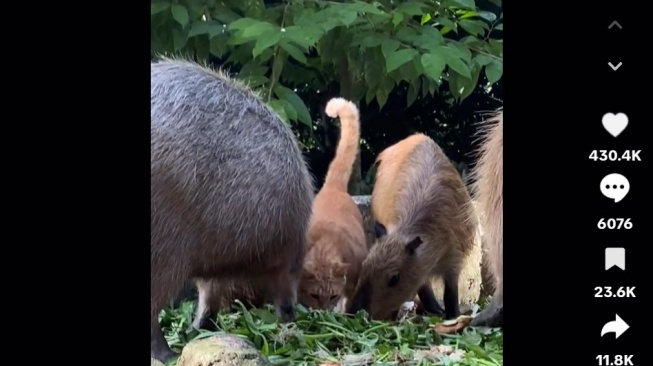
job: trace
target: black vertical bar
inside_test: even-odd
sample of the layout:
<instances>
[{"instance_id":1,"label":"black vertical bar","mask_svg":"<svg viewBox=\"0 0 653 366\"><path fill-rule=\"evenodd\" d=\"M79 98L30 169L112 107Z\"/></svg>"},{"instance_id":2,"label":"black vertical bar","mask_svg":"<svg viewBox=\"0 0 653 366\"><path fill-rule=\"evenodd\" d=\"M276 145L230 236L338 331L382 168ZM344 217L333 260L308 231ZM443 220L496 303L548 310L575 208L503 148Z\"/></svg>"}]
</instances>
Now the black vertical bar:
<instances>
[{"instance_id":1,"label":"black vertical bar","mask_svg":"<svg viewBox=\"0 0 653 366\"><path fill-rule=\"evenodd\" d=\"M647 140L647 108L646 87L652 81L647 71L647 60L636 48L644 23L628 12L628 1L607 7L588 2L574 2L539 12L530 5L521 2L504 5L508 28L506 32L505 85L505 241L509 247L504 251L505 275L505 303L509 310L505 322L505 358L509 364L520 364L519 350L557 345L570 348L564 355L564 363L590 365L623 365L616 356L623 356L635 364L642 364L644 354L635 341L644 331L641 320L649 289L644 281L648 262L646 229L651 218L643 203L651 201ZM628 179L631 189L622 201L615 203L601 193L601 180L610 173L620 173ZM601 121L606 113L624 113L628 119L628 126L616 138L607 132ZM626 269L604 269L606 248L625 248ZM630 326L617 340L614 333L600 334L605 324L616 319L617 315ZM596 297L597 287L605 294L607 286L615 297ZM629 287L634 287L634 297L627 296ZM621 27L607 28L616 20ZM607 228L599 228L599 221L605 222ZM589 158L594 150L598 160ZM610 156L622 160L608 161Z\"/></svg>"}]
</instances>

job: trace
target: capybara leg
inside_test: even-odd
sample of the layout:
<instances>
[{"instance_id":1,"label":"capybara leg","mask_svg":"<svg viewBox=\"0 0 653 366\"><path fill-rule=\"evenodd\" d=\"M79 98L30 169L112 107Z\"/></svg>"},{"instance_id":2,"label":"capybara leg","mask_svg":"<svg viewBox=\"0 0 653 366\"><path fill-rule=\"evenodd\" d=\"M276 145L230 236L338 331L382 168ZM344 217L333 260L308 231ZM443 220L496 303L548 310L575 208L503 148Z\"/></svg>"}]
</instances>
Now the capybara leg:
<instances>
[{"instance_id":1,"label":"capybara leg","mask_svg":"<svg viewBox=\"0 0 653 366\"><path fill-rule=\"evenodd\" d=\"M184 268L180 268L176 270L171 270L173 264L172 260L160 261L152 260L151 265L151 357L159 360L165 362L176 355L169 347L158 322L158 316L161 311L178 292L181 288L184 282L186 272ZM169 257L163 257L165 260Z\"/></svg>"},{"instance_id":2,"label":"capybara leg","mask_svg":"<svg viewBox=\"0 0 653 366\"><path fill-rule=\"evenodd\" d=\"M285 270L276 276L272 295L276 309L277 315L283 322L290 322L294 320L294 307L296 302L298 275Z\"/></svg>"},{"instance_id":3,"label":"capybara leg","mask_svg":"<svg viewBox=\"0 0 653 366\"><path fill-rule=\"evenodd\" d=\"M445 319L451 319L456 318L460 313L459 309L459 305L458 282L459 275L456 271L456 273L449 273L444 276L444 293L443 298L445 310Z\"/></svg>"},{"instance_id":4,"label":"capybara leg","mask_svg":"<svg viewBox=\"0 0 653 366\"><path fill-rule=\"evenodd\" d=\"M421 286L418 290L418 296L424 311L441 316L445 313L443 308L439 304L436 299L432 288L428 282Z\"/></svg>"},{"instance_id":5,"label":"capybara leg","mask_svg":"<svg viewBox=\"0 0 653 366\"><path fill-rule=\"evenodd\" d=\"M204 329L212 331L217 331L218 329L215 323L215 319L219 310L221 293L219 285L214 281L199 280L196 282L198 291L198 300L195 318L192 324L195 329Z\"/></svg>"},{"instance_id":6,"label":"capybara leg","mask_svg":"<svg viewBox=\"0 0 653 366\"><path fill-rule=\"evenodd\" d=\"M491 302L489 306L474 318L470 324L471 326L503 327L503 305L502 286L496 290Z\"/></svg>"},{"instance_id":7,"label":"capybara leg","mask_svg":"<svg viewBox=\"0 0 653 366\"><path fill-rule=\"evenodd\" d=\"M162 330L158 321L158 316L154 315L151 318L151 357L165 363L177 355L170 348L165 338Z\"/></svg>"}]
</instances>

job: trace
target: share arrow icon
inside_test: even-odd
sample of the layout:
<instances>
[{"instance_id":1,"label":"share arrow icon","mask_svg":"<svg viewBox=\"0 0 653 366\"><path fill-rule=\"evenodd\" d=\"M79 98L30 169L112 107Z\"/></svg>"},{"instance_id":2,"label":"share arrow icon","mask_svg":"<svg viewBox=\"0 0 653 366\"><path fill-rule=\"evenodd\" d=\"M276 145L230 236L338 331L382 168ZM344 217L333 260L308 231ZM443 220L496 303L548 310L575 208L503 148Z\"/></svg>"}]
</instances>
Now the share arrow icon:
<instances>
[{"instance_id":1,"label":"share arrow icon","mask_svg":"<svg viewBox=\"0 0 653 366\"><path fill-rule=\"evenodd\" d=\"M604 325L601 331L601 337L608 333L615 333L615 339L619 338L628 328L629 330L629 325L624 321L615 313L616 319L609 322Z\"/></svg>"}]
</instances>

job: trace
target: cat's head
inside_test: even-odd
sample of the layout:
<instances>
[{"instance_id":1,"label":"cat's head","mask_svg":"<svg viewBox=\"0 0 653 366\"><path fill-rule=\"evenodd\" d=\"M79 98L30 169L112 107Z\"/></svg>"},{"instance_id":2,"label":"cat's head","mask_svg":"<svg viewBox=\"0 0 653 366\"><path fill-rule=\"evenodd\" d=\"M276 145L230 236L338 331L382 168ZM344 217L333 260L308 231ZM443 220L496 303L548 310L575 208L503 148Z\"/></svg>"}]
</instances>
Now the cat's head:
<instances>
[{"instance_id":1,"label":"cat's head","mask_svg":"<svg viewBox=\"0 0 653 366\"><path fill-rule=\"evenodd\" d=\"M347 281L346 276L349 264L340 262L324 262L308 259L304 265L298 291L298 300L303 305L315 309L333 309L341 299Z\"/></svg>"}]
</instances>

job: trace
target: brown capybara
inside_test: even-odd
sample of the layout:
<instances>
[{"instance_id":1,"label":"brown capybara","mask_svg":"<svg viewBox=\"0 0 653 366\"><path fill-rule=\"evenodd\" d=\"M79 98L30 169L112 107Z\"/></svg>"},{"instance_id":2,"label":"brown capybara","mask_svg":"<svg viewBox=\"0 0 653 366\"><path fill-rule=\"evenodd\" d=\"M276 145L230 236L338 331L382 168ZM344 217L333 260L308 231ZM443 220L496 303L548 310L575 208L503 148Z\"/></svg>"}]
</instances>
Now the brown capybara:
<instances>
[{"instance_id":1,"label":"brown capybara","mask_svg":"<svg viewBox=\"0 0 653 366\"><path fill-rule=\"evenodd\" d=\"M377 240L364 262L354 298L348 312L353 313L361 309L366 310L372 318L387 319L395 314L403 303L412 300L417 293L429 312L442 312L428 283L432 276L442 276L445 284L444 295L444 312L447 319L459 315L458 281L464 258L473 249L476 226L470 203L471 198L459 174L439 146L425 134L415 134L384 150L377 159L376 181L372 194L372 211L377 224Z\"/></svg>"},{"instance_id":2,"label":"brown capybara","mask_svg":"<svg viewBox=\"0 0 653 366\"><path fill-rule=\"evenodd\" d=\"M151 356L164 362L175 355L167 344L157 319L159 312L176 294L186 280L244 280L265 283L273 294L278 316L285 321L293 319L297 287L307 244L307 232L314 195L314 184L296 141L289 127L251 91L226 75L187 61L165 59L151 65Z\"/></svg>"},{"instance_id":3,"label":"brown capybara","mask_svg":"<svg viewBox=\"0 0 653 366\"><path fill-rule=\"evenodd\" d=\"M316 309L333 309L342 298L352 299L361 265L367 253L367 245L362 215L357 205L347 191L352 169L358 150L360 135L359 111L353 103L342 98L333 98L327 104L325 111L331 117L339 117L341 126L341 135L335 156L330 165L323 186L316 196L313 205L312 216L308 230L309 246L304 263L298 294L299 302L308 307Z\"/></svg>"},{"instance_id":4,"label":"brown capybara","mask_svg":"<svg viewBox=\"0 0 653 366\"><path fill-rule=\"evenodd\" d=\"M483 141L480 151L480 159L473 174L475 179L473 186L473 192L481 213L481 225L484 235L485 257L492 272L494 280L494 293L490 305L474 318L470 325L477 326L490 326L495 327L503 325L503 110L495 116L487 120L482 130Z\"/></svg>"}]
</instances>

